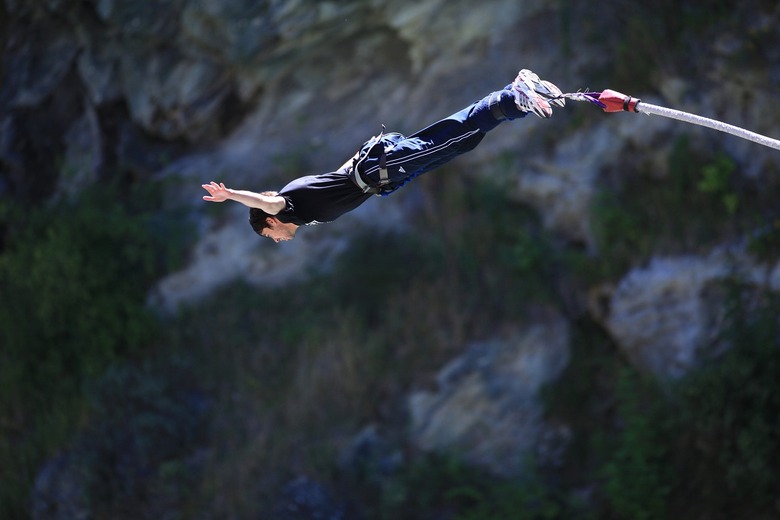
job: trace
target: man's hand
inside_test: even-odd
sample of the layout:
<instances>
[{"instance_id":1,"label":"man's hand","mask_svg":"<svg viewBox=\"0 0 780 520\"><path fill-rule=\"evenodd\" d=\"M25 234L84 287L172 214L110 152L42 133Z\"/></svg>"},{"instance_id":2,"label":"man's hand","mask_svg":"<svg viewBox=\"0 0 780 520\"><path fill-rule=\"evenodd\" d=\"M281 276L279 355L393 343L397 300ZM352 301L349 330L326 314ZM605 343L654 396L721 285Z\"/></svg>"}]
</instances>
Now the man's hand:
<instances>
[{"instance_id":1,"label":"man's hand","mask_svg":"<svg viewBox=\"0 0 780 520\"><path fill-rule=\"evenodd\" d=\"M210 194L203 196L203 200L213 202L223 202L227 200L233 200L251 208L258 208L270 215L276 215L286 207L287 201L275 191L268 191L257 193L251 191L230 189L225 186L224 183L217 183L213 181L208 184L202 184L203 188Z\"/></svg>"},{"instance_id":2,"label":"man's hand","mask_svg":"<svg viewBox=\"0 0 780 520\"><path fill-rule=\"evenodd\" d=\"M203 184L202 186L205 190L209 192L209 195L203 196L203 200L207 201L216 202L223 202L230 198L230 194L229 190L225 186L223 182L218 184L213 181L209 184Z\"/></svg>"}]
</instances>

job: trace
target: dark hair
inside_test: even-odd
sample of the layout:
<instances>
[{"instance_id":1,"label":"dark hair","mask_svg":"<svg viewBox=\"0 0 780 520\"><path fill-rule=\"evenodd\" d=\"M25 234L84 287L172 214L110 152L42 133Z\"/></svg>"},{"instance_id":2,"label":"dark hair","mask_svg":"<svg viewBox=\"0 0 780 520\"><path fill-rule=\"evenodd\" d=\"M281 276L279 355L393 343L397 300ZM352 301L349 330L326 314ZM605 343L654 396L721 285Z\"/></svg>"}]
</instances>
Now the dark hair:
<instances>
[{"instance_id":1,"label":"dark hair","mask_svg":"<svg viewBox=\"0 0 780 520\"><path fill-rule=\"evenodd\" d=\"M250 208L249 215L249 220L250 224L253 229L258 235L262 236L262 231L268 227L267 218L273 216L257 208Z\"/></svg>"}]
</instances>

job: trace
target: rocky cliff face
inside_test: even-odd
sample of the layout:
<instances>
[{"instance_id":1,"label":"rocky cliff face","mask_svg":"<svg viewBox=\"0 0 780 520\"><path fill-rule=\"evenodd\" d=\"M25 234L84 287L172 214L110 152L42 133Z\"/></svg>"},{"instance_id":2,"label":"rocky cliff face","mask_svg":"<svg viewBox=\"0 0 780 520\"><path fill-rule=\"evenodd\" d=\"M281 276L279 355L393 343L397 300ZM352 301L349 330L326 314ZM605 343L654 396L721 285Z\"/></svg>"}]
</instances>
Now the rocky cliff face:
<instances>
[{"instance_id":1,"label":"rocky cliff face","mask_svg":"<svg viewBox=\"0 0 780 520\"><path fill-rule=\"evenodd\" d=\"M619 77L633 56L646 60L647 82L628 93L659 104L694 112L778 137L780 73L779 7L754 1L676 44L675 54L659 56L640 47L621 54L620 41L641 42L628 20L604 3L597 8L566 2L491 0L476 5L468 0L340 1L325 2L232 0L221 2L187 0L63 2L6 0L0 9L3 38L0 101L0 194L37 203L76 192L83 186L113 176L167 187L169 207L185 208L196 216L200 233L187 266L159 282L149 304L170 311L198 300L236 278L260 285L283 284L341 251L354 233L363 229L420 225L408 220L416 201L412 195L370 202L334 224L302 232L296 241L279 247L254 238L242 208L231 207L215 218L200 200L200 183L213 179L251 190L271 189L298 175L334 169L382 125L408 134L510 81L519 68L529 67L568 91L625 87L604 82ZM589 211L603 184L647 170L656 179L670 178L668 157L679 134L692 135L694 151L720 149L737 165L738 176L748 182L780 171L780 155L755 144L669 120L625 114L607 115L571 102L548 122L531 118L497 128L475 152L458 160L455 173L477 177L496 170L483 165L507 159L517 173L510 182L510 197L535 209L546 227L564 242L600 254ZM648 265L632 265L610 285L578 289L578 299L594 296L585 311L601 322L633 364L661 378L678 378L693 366L704 351L726 348L715 340L720 315L711 288L738 265L757 290L780 291L780 265L776 259L756 260L737 239L702 250L656 252ZM518 434L529 447L546 431L534 398L538 385L559 373L568 353L565 318L557 315L549 321L466 355L444 370L437 393L417 393L410 400L417 444L425 448L465 447L475 459L497 467L506 444L516 446ZM496 429L481 429L475 413ZM525 414L509 413L519 402ZM443 427L459 421L459 431Z\"/></svg>"}]
</instances>

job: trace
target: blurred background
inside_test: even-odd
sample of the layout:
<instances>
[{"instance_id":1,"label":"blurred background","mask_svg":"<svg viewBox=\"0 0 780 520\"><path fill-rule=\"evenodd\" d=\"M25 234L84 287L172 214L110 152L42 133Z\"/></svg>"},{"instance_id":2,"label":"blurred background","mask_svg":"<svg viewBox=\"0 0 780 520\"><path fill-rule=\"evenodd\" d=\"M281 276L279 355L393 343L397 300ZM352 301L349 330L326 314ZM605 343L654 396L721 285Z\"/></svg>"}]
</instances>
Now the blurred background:
<instances>
[{"instance_id":1,"label":"blurred background","mask_svg":"<svg viewBox=\"0 0 780 520\"><path fill-rule=\"evenodd\" d=\"M204 203L200 184L213 180L255 191L278 189L297 176L334 170L382 127L409 134L510 83L520 68L530 68L566 91L610 89L780 138L780 6L771 1L487 0L316 1L228 0L2 0L0 8L0 516L4 519L659 519L766 519L780 516L780 153L732 136L655 116L609 113L571 101L548 121L532 117L501 125L474 151L384 199L373 199L333 224L301 229L293 242L278 245L255 236L242 205Z\"/></svg>"}]
</instances>

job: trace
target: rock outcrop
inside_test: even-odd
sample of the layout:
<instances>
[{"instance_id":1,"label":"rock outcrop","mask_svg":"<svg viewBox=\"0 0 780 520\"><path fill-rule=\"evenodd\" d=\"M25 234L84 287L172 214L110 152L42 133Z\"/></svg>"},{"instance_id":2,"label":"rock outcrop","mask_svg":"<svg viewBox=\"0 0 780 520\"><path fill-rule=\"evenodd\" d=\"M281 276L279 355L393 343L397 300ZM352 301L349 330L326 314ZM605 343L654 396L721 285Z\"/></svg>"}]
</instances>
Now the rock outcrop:
<instances>
[{"instance_id":1,"label":"rock outcrop","mask_svg":"<svg viewBox=\"0 0 780 520\"><path fill-rule=\"evenodd\" d=\"M634 269L619 281L616 287L606 287L594 290L591 311L605 326L616 342L635 366L663 380L680 378L707 359L711 359L730 346L723 335L727 316L728 283L738 280L752 285L757 292L778 291L780 287L774 274L780 267L758 264L741 250L714 250L709 256L656 257L647 266Z\"/></svg>"},{"instance_id":2,"label":"rock outcrop","mask_svg":"<svg viewBox=\"0 0 780 520\"><path fill-rule=\"evenodd\" d=\"M438 373L436 390L413 393L409 400L411 419L411 439L421 449L454 453L501 476L520 475L533 455L539 463L555 463L556 453L560 454L565 446L567 431L545 423L537 394L542 386L555 380L569 362L569 325L563 317L555 315L541 323L519 330L513 335L470 346L466 352L451 362Z\"/></svg>"}]
</instances>

